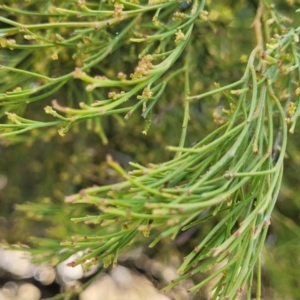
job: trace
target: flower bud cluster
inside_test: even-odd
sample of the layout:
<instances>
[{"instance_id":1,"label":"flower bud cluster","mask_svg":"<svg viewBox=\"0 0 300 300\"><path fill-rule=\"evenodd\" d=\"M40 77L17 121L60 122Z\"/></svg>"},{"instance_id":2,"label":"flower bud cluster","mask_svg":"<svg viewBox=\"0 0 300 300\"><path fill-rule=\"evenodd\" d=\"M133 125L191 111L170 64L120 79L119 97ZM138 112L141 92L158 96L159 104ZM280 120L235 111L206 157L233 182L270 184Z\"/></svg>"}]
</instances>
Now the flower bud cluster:
<instances>
[{"instance_id":1,"label":"flower bud cluster","mask_svg":"<svg viewBox=\"0 0 300 300\"><path fill-rule=\"evenodd\" d=\"M151 88L148 87L144 88L144 89L141 96L137 96L138 99L142 99L147 100L151 98L153 94L150 89Z\"/></svg>"},{"instance_id":2,"label":"flower bud cluster","mask_svg":"<svg viewBox=\"0 0 300 300\"><path fill-rule=\"evenodd\" d=\"M125 93L123 90L121 93L111 92L108 93L108 98L115 100L116 100L123 96Z\"/></svg>"},{"instance_id":3,"label":"flower bud cluster","mask_svg":"<svg viewBox=\"0 0 300 300\"><path fill-rule=\"evenodd\" d=\"M213 112L213 115L212 113L214 123L218 125L222 125L226 123L227 120L222 115L223 111L222 111L221 107L217 107Z\"/></svg>"},{"instance_id":4,"label":"flower bud cluster","mask_svg":"<svg viewBox=\"0 0 300 300\"><path fill-rule=\"evenodd\" d=\"M180 12L175 12L173 15L173 16L172 20L175 21L181 21L189 17L188 16L188 15L184 13Z\"/></svg>"},{"instance_id":5,"label":"flower bud cluster","mask_svg":"<svg viewBox=\"0 0 300 300\"><path fill-rule=\"evenodd\" d=\"M154 27L159 28L163 26L163 22L162 24L158 19L158 17L159 16L155 15L152 20Z\"/></svg>"},{"instance_id":6,"label":"flower bud cluster","mask_svg":"<svg viewBox=\"0 0 300 300\"><path fill-rule=\"evenodd\" d=\"M287 112L288 116L289 117L285 118L285 120L287 123L291 123L296 111L297 107L294 102L290 102L287 106Z\"/></svg>"},{"instance_id":7,"label":"flower bud cluster","mask_svg":"<svg viewBox=\"0 0 300 300\"><path fill-rule=\"evenodd\" d=\"M125 73L121 72L119 72L117 76L118 79L122 81L122 80L126 80L127 76Z\"/></svg>"},{"instance_id":8,"label":"flower bud cluster","mask_svg":"<svg viewBox=\"0 0 300 300\"><path fill-rule=\"evenodd\" d=\"M153 68L153 66L151 62L153 60L153 56L151 55L147 55L143 57L142 58L138 63L138 65L135 69L134 74L133 72L130 76L132 80L140 79L141 78L146 75L147 75L148 70Z\"/></svg>"},{"instance_id":9,"label":"flower bud cluster","mask_svg":"<svg viewBox=\"0 0 300 300\"><path fill-rule=\"evenodd\" d=\"M124 6L125 5L116 2L114 5L114 11L113 15L115 19L116 18L120 20L123 20L124 16L123 10Z\"/></svg>"},{"instance_id":10,"label":"flower bud cluster","mask_svg":"<svg viewBox=\"0 0 300 300\"><path fill-rule=\"evenodd\" d=\"M207 21L208 19L208 13L209 15L208 11L201 11L199 15L199 18L204 21Z\"/></svg>"},{"instance_id":11,"label":"flower bud cluster","mask_svg":"<svg viewBox=\"0 0 300 300\"><path fill-rule=\"evenodd\" d=\"M175 44L177 45L181 42L185 40L185 36L183 32L180 30L176 32L175 35L176 36L175 40Z\"/></svg>"}]
</instances>

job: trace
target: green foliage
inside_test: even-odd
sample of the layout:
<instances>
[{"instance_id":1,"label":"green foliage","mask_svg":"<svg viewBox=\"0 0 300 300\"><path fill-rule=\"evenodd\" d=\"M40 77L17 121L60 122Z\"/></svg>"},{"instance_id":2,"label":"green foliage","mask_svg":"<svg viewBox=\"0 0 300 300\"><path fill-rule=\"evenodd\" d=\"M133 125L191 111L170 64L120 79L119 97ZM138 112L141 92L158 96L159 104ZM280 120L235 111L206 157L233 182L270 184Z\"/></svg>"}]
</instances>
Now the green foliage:
<instances>
[{"instance_id":1,"label":"green foliage","mask_svg":"<svg viewBox=\"0 0 300 300\"><path fill-rule=\"evenodd\" d=\"M2 144L14 152L5 154L8 158L7 165L16 168L24 162L22 157L17 161L21 145L28 146L30 159L22 176L29 172L36 173L34 196L44 200L16 206L19 212L36 221L43 221L47 229L34 232L35 253L39 253L39 259L51 261L54 265L76 251L89 249L84 256L70 264L116 264L119 254L142 243L153 247L163 239L174 239L195 226L209 224L208 230L200 231L191 251L178 269L180 276L166 287L165 292L189 276L206 273L207 277L189 290L197 291L217 277L211 299L235 299L243 293L250 299L255 281L257 300L261 294L261 256L274 208L281 186L289 133L294 133L300 109L300 60L299 43L300 27L281 15L275 6L266 0L260 1L255 11L249 2L200 1L186 2L149 0L149 3L136 1L99 2L95 1L44 1L43 6L33 1L21 5L17 1L0 7L2 12L0 33L2 81L0 99L2 123L0 127ZM6 196L20 203L20 188L27 201L33 194L27 187L30 178L20 179ZM16 237L22 240L23 226L18 220ZM57 240L64 240L60 245L67 251L59 255ZM128 172L128 157L120 152L125 152L134 159ZM25 226L30 234L34 225L30 223ZM217 263L223 263L223 267L215 268ZM113 153L108 147L121 151ZM84 222L87 226L75 226Z\"/></svg>"}]
</instances>

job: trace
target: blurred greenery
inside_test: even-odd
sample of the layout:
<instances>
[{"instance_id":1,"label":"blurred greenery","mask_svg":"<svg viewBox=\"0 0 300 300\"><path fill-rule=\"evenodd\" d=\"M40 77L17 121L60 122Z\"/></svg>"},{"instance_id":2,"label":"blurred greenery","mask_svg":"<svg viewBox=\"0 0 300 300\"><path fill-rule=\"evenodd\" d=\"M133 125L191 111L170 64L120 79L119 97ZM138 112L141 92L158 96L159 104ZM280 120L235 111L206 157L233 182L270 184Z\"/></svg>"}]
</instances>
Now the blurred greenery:
<instances>
[{"instance_id":1,"label":"blurred greenery","mask_svg":"<svg viewBox=\"0 0 300 300\"><path fill-rule=\"evenodd\" d=\"M300 1L274 1L274 11L270 1L199 1L198 6L200 17L194 20L190 44L174 44L174 34L181 25L187 36L193 13L191 7L184 8L187 2L165 1L150 1L150 6L144 1L92 1L11 1L3 1L0 7L0 77L0 115L1 119L0 154L0 238L11 244L18 242L30 245L42 253L48 248L47 258L52 259L54 264L66 257L67 253L53 259L61 241L74 236L91 236L102 232L96 224L82 225L74 223L69 219L98 214L99 209L90 204L71 205L64 200L66 196L78 193L87 187L102 186L123 182L124 176L106 160L108 153L126 171L133 169L128 162L136 162L140 165L158 164L174 159L174 153L165 150L168 145L190 148L219 128L223 117L222 108L230 109L229 104L234 97L228 93L217 93L198 101L190 101L188 126L185 138L181 145L183 120L185 115L186 79L184 68L188 65L190 85L190 95L197 95L238 81L243 77L250 54L257 44L256 36L251 26L260 3L265 6L263 21L270 26L276 22L276 15L287 28L299 28L299 13ZM300 227L299 218L300 197L298 192L300 160L299 124L295 124L295 135L289 135L284 164L283 182L271 220L261 261L263 269L262 296L266 299L299 299L300 272L298 267ZM227 214L226 208L220 206L220 212L216 210L216 218L207 218L188 239L186 243L177 246L169 240L160 241L159 248L168 250L156 253L157 260L168 251L188 255ZM158 78L147 84L140 77L135 85L131 85L129 75L135 72L135 68L145 55L156 53L155 66L162 66L149 70ZM299 82L299 77L281 76L275 86L281 93L278 98L283 107ZM165 82L166 86L151 110L141 109L146 101L137 97L149 85L156 95ZM124 93L129 95L135 88L135 92L117 106L109 93ZM76 68L80 68L101 86L90 89L91 79L82 74L74 75ZM177 21L171 20L175 11L190 14L190 19L183 17ZM181 51L168 67L166 61L177 48ZM125 6L127 15L120 16L115 3ZM53 112L47 115L44 109L51 106L59 114L57 118ZM274 127L280 128L279 113L275 112ZM155 14L164 25L154 26L152 20ZM128 85L122 83L119 72L127 74ZM97 100L102 101L105 111L100 119L101 109L97 105ZM103 20L112 24L95 29ZM203 279L202 274L196 274L195 285ZM291 58L290 52L283 62L289 65ZM137 237L137 244L144 244L144 237ZM110 79L101 81L98 76L105 76ZM275 24L271 31L280 33ZM295 47L299 59L299 43ZM203 14L202 4L209 15ZM70 247L68 253L74 253L74 248ZM233 223L231 230L236 229L237 224ZM266 129L264 134L264 140L269 133ZM228 144L224 141L220 151ZM155 36L164 33L163 39ZM290 19L280 19L282 14Z\"/></svg>"}]
</instances>

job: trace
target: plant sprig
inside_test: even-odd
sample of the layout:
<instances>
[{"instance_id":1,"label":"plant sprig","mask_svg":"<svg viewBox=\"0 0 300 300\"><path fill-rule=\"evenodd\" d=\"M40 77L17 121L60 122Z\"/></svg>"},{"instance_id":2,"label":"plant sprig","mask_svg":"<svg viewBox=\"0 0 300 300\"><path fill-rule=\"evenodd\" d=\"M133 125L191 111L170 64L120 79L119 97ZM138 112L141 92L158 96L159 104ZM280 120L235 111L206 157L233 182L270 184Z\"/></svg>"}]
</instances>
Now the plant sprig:
<instances>
[{"instance_id":1,"label":"plant sprig","mask_svg":"<svg viewBox=\"0 0 300 300\"><path fill-rule=\"evenodd\" d=\"M183 89L182 128L178 146L168 146L165 150L176 153L173 159L159 164L149 164L145 166L132 162L133 169L129 172L107 155L108 166L122 177L124 181L113 184L88 188L65 198L66 203L93 205L98 210L92 215L71 218L74 223L83 223L97 225L97 234L88 236L73 236L71 240L65 240L60 244L69 249L89 249L85 255L69 265L76 266L89 260L97 265L101 259L106 267L112 262L115 266L119 254L130 244L139 243L143 235L151 248L164 238L176 239L181 233L208 220L213 220L215 224L210 231L187 256L178 270L179 277L163 290L167 291L181 281L200 272L208 272L207 278L189 289L194 292L218 276L213 293L213 299L235 299L238 294L250 289L255 276L260 276L260 256L281 184L288 132L293 133L300 109L300 95L298 83L300 78L299 49L298 45L300 28L286 29L280 16L267 1L261 1L254 25L258 45L250 54L243 74L239 80L223 85L215 84L215 88L208 91L194 89L195 79L192 58L193 46L197 38L194 33L206 24L205 1L195 1L185 14L175 14L179 8L174 1L160 3L136 4L125 1L104 3L100 10L91 5L51 8L49 14L42 12L33 15L41 20L36 24L26 25L1 16L0 21L11 26L0 30L2 47L16 51L28 51L35 56L37 49L44 49L54 62L59 56L74 60L67 70L53 72L49 63L44 71L36 61L29 66L23 63L23 56L19 54L17 62L3 64L1 71L8 79L12 74L16 75L15 87L7 83L0 95L0 105L7 109L8 123L0 125L2 138L44 127L58 127L60 135L64 136L73 125L79 122L95 120L99 134L105 145L108 141L101 123L103 117L110 115L123 116L127 121L132 114L141 109L141 116L148 118L143 134L148 132L151 122L151 113L163 100L171 89L182 83ZM213 117L218 126L189 148L186 142L193 103L200 100L212 102L213 97L225 97L224 108L214 112ZM38 121L13 113L12 109L46 99L62 88L74 87L78 84L90 96L82 98L78 95L75 102L61 97L45 107L46 114L50 114L56 121ZM124 55L120 68L108 60L119 55L121 51L133 51L134 55ZM17 9L5 6L1 8L8 13L22 13ZM288 99L283 95L282 90L289 90ZM217 263L224 263L220 268L214 269ZM274 23L266 21L268 17L274 18ZM9 35L16 36L16 40L8 39ZM104 42L97 44L92 44L94 40ZM256 293L260 295L259 284Z\"/></svg>"}]
</instances>

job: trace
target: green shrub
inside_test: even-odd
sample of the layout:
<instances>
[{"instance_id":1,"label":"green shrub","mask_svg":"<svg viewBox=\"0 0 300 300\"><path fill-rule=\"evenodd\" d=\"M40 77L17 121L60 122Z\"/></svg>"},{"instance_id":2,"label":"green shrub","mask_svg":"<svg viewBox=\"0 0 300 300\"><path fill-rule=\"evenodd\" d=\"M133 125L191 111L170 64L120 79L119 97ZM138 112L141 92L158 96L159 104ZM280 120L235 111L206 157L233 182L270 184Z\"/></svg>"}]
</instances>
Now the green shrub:
<instances>
[{"instance_id":1,"label":"green shrub","mask_svg":"<svg viewBox=\"0 0 300 300\"><path fill-rule=\"evenodd\" d=\"M282 183L284 159L287 154L288 135L294 133L300 109L299 28L296 15L287 10L295 10L295 2L278 7L266 0L260 1L257 7L250 1L201 1L185 2L153 0L145 1L90 1L28 1L21 4L16 0L0 6L1 82L1 142L6 160L3 164L9 182L4 191L4 214L11 212L11 203L19 204L12 220L13 236L7 230L3 237L10 242L18 240L28 243L28 237L34 235L31 250L39 261L47 261L55 265L75 252L88 250L83 257L71 262L69 266L101 264L105 268L117 264L118 256L140 244L155 247L162 239L177 240L186 230L191 249L178 269L179 277L162 290L167 291L183 280L199 273L207 273L206 277L191 288L191 292L197 291L217 277L212 299L234 299L245 292L250 300L255 282L257 299L261 296L261 256L274 208ZM196 238L189 236L189 228L198 228ZM285 9L294 22L281 14ZM213 268L217 263L223 263L223 267Z\"/></svg>"}]
</instances>

